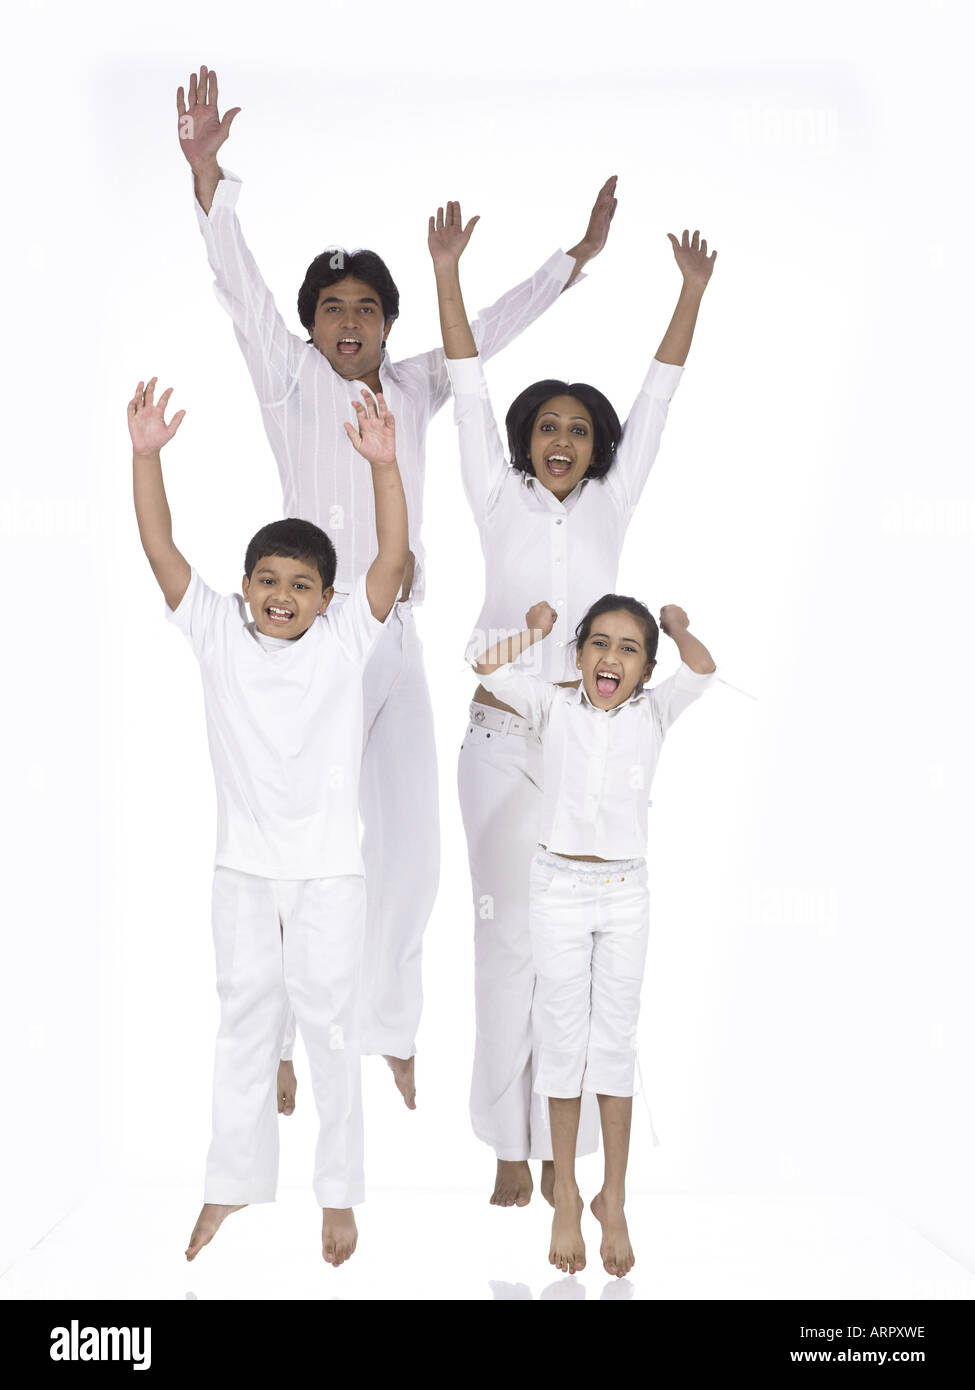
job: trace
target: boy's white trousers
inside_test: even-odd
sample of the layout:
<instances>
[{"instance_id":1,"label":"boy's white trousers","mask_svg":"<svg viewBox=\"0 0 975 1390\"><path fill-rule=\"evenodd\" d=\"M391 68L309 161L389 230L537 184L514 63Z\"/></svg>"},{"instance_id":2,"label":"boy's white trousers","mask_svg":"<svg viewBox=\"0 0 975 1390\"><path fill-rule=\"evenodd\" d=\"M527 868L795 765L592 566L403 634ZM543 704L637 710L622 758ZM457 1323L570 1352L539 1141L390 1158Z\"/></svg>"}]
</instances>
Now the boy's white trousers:
<instances>
[{"instance_id":1,"label":"boy's white trousers","mask_svg":"<svg viewBox=\"0 0 975 1390\"><path fill-rule=\"evenodd\" d=\"M585 1093L633 1096L640 994L649 934L647 868L644 859L597 863L573 862L539 850L532 860L530 875L530 933L536 976L533 1017L538 1057L534 1090L545 1097L572 1098Z\"/></svg>"},{"instance_id":2,"label":"boy's white trousers","mask_svg":"<svg viewBox=\"0 0 975 1390\"><path fill-rule=\"evenodd\" d=\"M475 993L476 1037L469 1109L474 1131L503 1160L552 1159L552 1147L547 1104L532 1089L535 1054L532 1035L532 1002L536 984L529 931L529 878L532 859L537 847L542 804L542 752L538 737L509 732L512 724L523 728L528 722L474 702L459 757L458 788L469 853L475 920ZM599 1117L595 1099L583 1102L576 1153L595 1153L599 1140Z\"/></svg>"},{"instance_id":3,"label":"boy's white trousers","mask_svg":"<svg viewBox=\"0 0 975 1390\"><path fill-rule=\"evenodd\" d=\"M316 1200L321 1207L347 1208L364 1200L363 1141L357 1003L365 914L365 885L361 875L302 880L272 880L217 866L214 874L212 912L220 1018L214 1067L212 1140L207 1159L204 1202L226 1204L274 1201L278 1166L277 1063L290 1007L297 1019L309 1060L320 1129L315 1159L314 1186Z\"/></svg>"},{"instance_id":4,"label":"boy's white trousers","mask_svg":"<svg viewBox=\"0 0 975 1390\"><path fill-rule=\"evenodd\" d=\"M361 1027L363 1055L386 1054L402 1058L412 1057L422 1008L422 938L437 893L440 852L437 765L432 709L423 664L422 648L409 600L395 604L397 617L389 621L366 666L363 677L364 711L359 807L363 827L362 850L366 881L366 920L362 975ZM294 1020L290 1019L280 1056L290 1058L293 1050ZM345 601L345 595L336 595L332 604Z\"/></svg>"}]
</instances>

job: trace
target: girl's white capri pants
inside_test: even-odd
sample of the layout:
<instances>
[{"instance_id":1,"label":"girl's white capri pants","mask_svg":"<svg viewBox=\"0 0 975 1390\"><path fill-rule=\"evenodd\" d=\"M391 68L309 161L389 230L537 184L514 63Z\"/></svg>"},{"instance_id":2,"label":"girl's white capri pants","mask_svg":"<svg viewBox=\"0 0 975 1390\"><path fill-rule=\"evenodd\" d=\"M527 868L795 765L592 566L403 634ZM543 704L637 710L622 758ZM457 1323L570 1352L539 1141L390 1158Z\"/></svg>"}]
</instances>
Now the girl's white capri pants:
<instances>
[{"instance_id":1,"label":"girl's white capri pants","mask_svg":"<svg viewBox=\"0 0 975 1390\"><path fill-rule=\"evenodd\" d=\"M530 932L536 975L532 1018L539 1058L534 1090L543 1096L572 1099L586 1092L617 1096L633 1096L640 992L647 948L649 923L647 866L644 859L595 863L569 860L539 849L532 861L530 879Z\"/></svg>"}]
</instances>

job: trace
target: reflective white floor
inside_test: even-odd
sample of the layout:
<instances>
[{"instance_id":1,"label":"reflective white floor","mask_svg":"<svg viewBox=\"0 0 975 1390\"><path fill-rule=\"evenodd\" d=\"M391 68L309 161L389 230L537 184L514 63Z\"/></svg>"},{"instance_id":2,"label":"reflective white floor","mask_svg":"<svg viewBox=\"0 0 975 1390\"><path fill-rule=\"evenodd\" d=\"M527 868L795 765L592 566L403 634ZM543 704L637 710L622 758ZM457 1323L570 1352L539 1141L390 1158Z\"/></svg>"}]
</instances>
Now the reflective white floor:
<instances>
[{"instance_id":1,"label":"reflective white floor","mask_svg":"<svg viewBox=\"0 0 975 1390\"><path fill-rule=\"evenodd\" d=\"M361 1239L355 1256L338 1271L326 1266L320 1256L320 1216L308 1191L283 1190L276 1204L246 1209L229 1217L214 1242L190 1265L181 1255L199 1206L198 1193L189 1190L124 1188L113 1192L99 1188L0 1276L0 1299L409 1299L432 1300L525 1299L973 1299L975 1276L882 1209L860 1200L635 1194L627 1203L637 1263L629 1280L607 1277L598 1259L598 1226L588 1213L584 1226L589 1265L580 1276L558 1276L547 1263L550 1209L536 1196L527 1209L494 1210L478 1192L373 1191L357 1215Z\"/></svg>"}]
</instances>

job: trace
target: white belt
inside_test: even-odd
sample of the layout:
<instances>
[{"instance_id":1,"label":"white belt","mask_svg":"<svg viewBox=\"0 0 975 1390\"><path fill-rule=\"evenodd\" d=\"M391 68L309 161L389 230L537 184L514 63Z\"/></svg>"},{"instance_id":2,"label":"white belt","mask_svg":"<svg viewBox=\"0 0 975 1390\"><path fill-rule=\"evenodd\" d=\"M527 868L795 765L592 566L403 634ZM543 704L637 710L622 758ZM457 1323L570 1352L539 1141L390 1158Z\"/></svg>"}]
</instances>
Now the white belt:
<instances>
[{"instance_id":1,"label":"white belt","mask_svg":"<svg viewBox=\"0 0 975 1390\"><path fill-rule=\"evenodd\" d=\"M523 736L538 739L538 735L532 725L525 719L510 712L502 711L475 701L470 704L470 720L472 727L485 728L493 732Z\"/></svg>"}]
</instances>

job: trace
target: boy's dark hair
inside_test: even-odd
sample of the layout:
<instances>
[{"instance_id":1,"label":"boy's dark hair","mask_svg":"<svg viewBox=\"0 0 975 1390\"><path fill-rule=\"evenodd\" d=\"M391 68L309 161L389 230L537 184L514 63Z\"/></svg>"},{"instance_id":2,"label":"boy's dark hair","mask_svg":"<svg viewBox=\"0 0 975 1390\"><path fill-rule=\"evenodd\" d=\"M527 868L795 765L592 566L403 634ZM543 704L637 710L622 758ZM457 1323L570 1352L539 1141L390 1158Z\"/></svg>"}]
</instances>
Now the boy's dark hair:
<instances>
[{"instance_id":1,"label":"boy's dark hair","mask_svg":"<svg viewBox=\"0 0 975 1390\"><path fill-rule=\"evenodd\" d=\"M270 523L259 530L247 545L244 564L245 575L250 579L256 564L263 556L275 556L303 561L316 567L322 579L323 590L333 586L336 571L337 561L335 548L326 533L308 520L289 518Z\"/></svg>"},{"instance_id":2,"label":"boy's dark hair","mask_svg":"<svg viewBox=\"0 0 975 1390\"><path fill-rule=\"evenodd\" d=\"M297 305L299 319L308 333L312 334L320 290L331 286L348 277L359 279L376 291L380 300L384 321L395 320L399 313L399 292L384 261L375 252L364 249L348 252L341 248L331 248L318 255L309 266L298 294Z\"/></svg>"},{"instance_id":3,"label":"boy's dark hair","mask_svg":"<svg viewBox=\"0 0 975 1390\"><path fill-rule=\"evenodd\" d=\"M659 630L656 620L645 605L640 601L632 597L613 594L606 594L592 605L577 625L574 639L577 651L590 636L595 619L607 612L623 610L633 615L643 626L647 663L656 658L659 638Z\"/></svg>"},{"instance_id":4,"label":"boy's dark hair","mask_svg":"<svg viewBox=\"0 0 975 1390\"><path fill-rule=\"evenodd\" d=\"M613 462L622 431L619 419L610 401L595 388L585 383L570 383L554 379L546 379L535 383L522 391L509 408L505 420L511 465L531 476L535 476L531 460L531 438L537 416L543 404L554 397L567 395L577 398L588 410L593 422L593 454L586 478L599 478L607 473Z\"/></svg>"}]
</instances>

